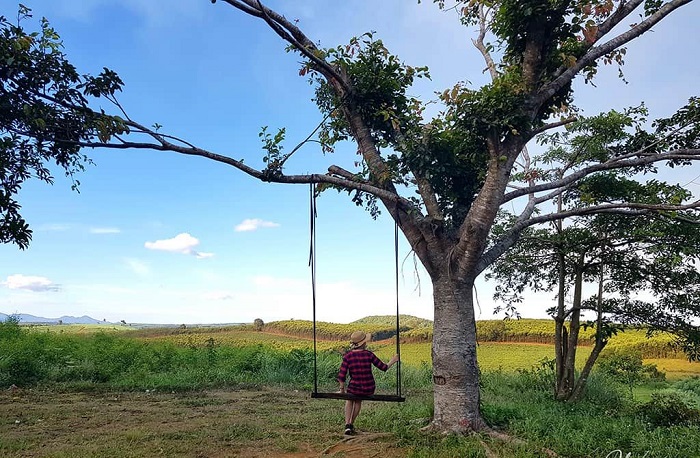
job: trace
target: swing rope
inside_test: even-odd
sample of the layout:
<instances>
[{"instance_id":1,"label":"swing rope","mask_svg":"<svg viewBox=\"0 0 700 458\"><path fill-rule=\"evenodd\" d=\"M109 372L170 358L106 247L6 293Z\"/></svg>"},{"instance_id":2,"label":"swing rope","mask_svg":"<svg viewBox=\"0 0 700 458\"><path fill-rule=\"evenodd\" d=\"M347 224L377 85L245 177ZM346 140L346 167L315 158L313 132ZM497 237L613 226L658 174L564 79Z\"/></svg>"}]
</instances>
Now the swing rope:
<instances>
[{"instance_id":1,"label":"swing rope","mask_svg":"<svg viewBox=\"0 0 700 458\"><path fill-rule=\"evenodd\" d=\"M400 346L400 326L399 303L399 266L398 251L399 231L398 222L395 222L394 239L395 269L395 285L396 307L396 354L400 357L397 363L396 378L396 395L401 398L401 369Z\"/></svg>"},{"instance_id":2,"label":"swing rope","mask_svg":"<svg viewBox=\"0 0 700 458\"><path fill-rule=\"evenodd\" d=\"M317 339L316 316L316 263L315 254L316 236L315 231L316 203L315 186L312 182L310 186L310 245L309 264L311 272L313 314L313 346L314 380L314 393L318 393L317 359Z\"/></svg>"},{"instance_id":3,"label":"swing rope","mask_svg":"<svg viewBox=\"0 0 700 458\"><path fill-rule=\"evenodd\" d=\"M318 391L317 333L316 294L316 232L315 219L317 215L315 186L312 182L310 186L310 243L309 264L311 271L312 294L313 346L313 372L314 378L312 398L356 400L369 400L393 402L402 402L406 400L402 395L401 381L400 336L399 295L399 273L398 244L399 230L398 223L395 223L394 237L395 265L396 318L396 352L399 357L396 373L396 395L373 394L364 396L347 393L323 393Z\"/></svg>"}]
</instances>

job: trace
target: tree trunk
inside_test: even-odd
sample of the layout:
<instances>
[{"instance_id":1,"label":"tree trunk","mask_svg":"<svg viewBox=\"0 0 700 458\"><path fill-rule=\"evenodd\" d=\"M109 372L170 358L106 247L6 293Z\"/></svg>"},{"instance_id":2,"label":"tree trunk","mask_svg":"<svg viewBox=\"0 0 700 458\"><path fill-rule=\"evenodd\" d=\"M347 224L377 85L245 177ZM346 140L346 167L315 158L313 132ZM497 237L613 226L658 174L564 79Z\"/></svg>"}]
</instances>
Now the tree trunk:
<instances>
[{"instance_id":1,"label":"tree trunk","mask_svg":"<svg viewBox=\"0 0 700 458\"><path fill-rule=\"evenodd\" d=\"M479 368L477 363L476 344L476 327L472 295L473 283L457 281L446 272L433 279L433 289L435 312L432 352L433 368L434 412L433 427L439 430L460 433L484 430L486 426L480 412Z\"/></svg>"},{"instance_id":2,"label":"tree trunk","mask_svg":"<svg viewBox=\"0 0 700 458\"><path fill-rule=\"evenodd\" d=\"M582 395L592 368L601 352L607 344L607 339L603 337L604 330L603 327L603 305L604 283L604 265L601 264L599 275L597 306L595 345L580 374L573 391L567 401L577 401Z\"/></svg>"},{"instance_id":3,"label":"tree trunk","mask_svg":"<svg viewBox=\"0 0 700 458\"><path fill-rule=\"evenodd\" d=\"M557 382L557 389L556 398L559 400L569 400L575 386L575 369L576 353L580 326L580 322L583 275L582 270L578 269L575 275L574 296L571 317L569 327L568 343L565 349L563 365L562 369L557 368L557 374L561 374L561 378Z\"/></svg>"},{"instance_id":4,"label":"tree trunk","mask_svg":"<svg viewBox=\"0 0 700 458\"><path fill-rule=\"evenodd\" d=\"M568 337L567 330L565 326L565 304L566 284L565 259L563 253L558 253L558 266L559 270L558 279L558 293L556 313L554 317L555 323L555 362L556 374L555 395L560 391L563 378L564 364L564 359L567 352L566 346Z\"/></svg>"},{"instance_id":5,"label":"tree trunk","mask_svg":"<svg viewBox=\"0 0 700 458\"><path fill-rule=\"evenodd\" d=\"M574 401L579 400L583 392L595 362L607 343L607 340L596 340L596 343L580 374L575 386L573 390L566 401Z\"/></svg>"}]
</instances>

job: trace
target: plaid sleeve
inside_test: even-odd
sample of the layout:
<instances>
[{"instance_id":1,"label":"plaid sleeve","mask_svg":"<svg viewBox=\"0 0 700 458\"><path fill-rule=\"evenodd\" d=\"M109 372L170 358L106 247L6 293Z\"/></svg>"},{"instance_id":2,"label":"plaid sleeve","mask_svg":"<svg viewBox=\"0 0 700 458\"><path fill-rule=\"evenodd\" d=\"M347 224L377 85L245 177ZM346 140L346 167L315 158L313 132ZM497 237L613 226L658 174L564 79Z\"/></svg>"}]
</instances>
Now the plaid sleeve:
<instances>
[{"instance_id":1,"label":"plaid sleeve","mask_svg":"<svg viewBox=\"0 0 700 458\"><path fill-rule=\"evenodd\" d=\"M345 382L349 364L347 354L343 356L343 358L340 369L338 374L337 379L340 382Z\"/></svg>"},{"instance_id":2,"label":"plaid sleeve","mask_svg":"<svg viewBox=\"0 0 700 458\"><path fill-rule=\"evenodd\" d=\"M372 353L372 364L376 367L382 371L386 372L388 369L388 365L381 361L377 356Z\"/></svg>"}]
</instances>

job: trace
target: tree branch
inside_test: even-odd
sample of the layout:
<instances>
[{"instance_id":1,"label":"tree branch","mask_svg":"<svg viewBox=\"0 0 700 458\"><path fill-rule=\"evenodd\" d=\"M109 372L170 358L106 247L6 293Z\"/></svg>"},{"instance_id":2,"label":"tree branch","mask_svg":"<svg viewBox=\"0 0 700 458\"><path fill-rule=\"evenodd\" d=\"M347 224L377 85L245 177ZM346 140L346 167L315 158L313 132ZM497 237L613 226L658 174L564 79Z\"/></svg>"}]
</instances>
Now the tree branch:
<instances>
[{"instance_id":1,"label":"tree branch","mask_svg":"<svg viewBox=\"0 0 700 458\"><path fill-rule=\"evenodd\" d=\"M274 32L284 40L294 46L299 52L313 63L318 71L330 80L334 80L347 92L349 93L350 87L344 77L339 73L326 61L319 57L319 50L313 42L295 25L278 13L266 7L258 0L224 0L224 2L252 16L263 19Z\"/></svg>"},{"instance_id":2,"label":"tree branch","mask_svg":"<svg viewBox=\"0 0 700 458\"><path fill-rule=\"evenodd\" d=\"M489 52L484 43L484 39L487 31L486 21L487 15L483 4L479 4L478 9L479 34L477 38L472 40L472 42L482 55L485 61L492 80L495 81L499 75L495 64Z\"/></svg>"},{"instance_id":3,"label":"tree branch","mask_svg":"<svg viewBox=\"0 0 700 458\"><path fill-rule=\"evenodd\" d=\"M578 117L570 117L559 121L546 124L532 131L532 136L537 135L548 130L560 127L569 124L578 120Z\"/></svg>"},{"instance_id":4,"label":"tree branch","mask_svg":"<svg viewBox=\"0 0 700 458\"><path fill-rule=\"evenodd\" d=\"M559 188L573 184L578 180L593 173L601 171L632 167L638 167L666 160L689 160L693 161L700 160L700 149L679 149L664 153L652 154L638 156L640 152L631 153L627 155L614 158L606 162L592 165L574 172L559 180L530 187L523 188L506 193L503 197L501 204L505 203L519 197L529 194Z\"/></svg>"},{"instance_id":5,"label":"tree branch","mask_svg":"<svg viewBox=\"0 0 700 458\"><path fill-rule=\"evenodd\" d=\"M604 213L637 216L666 211L672 212L674 211L695 210L700 209L700 200L695 201L684 205L658 204L624 203L612 203L593 205L588 207L578 208L560 212L556 212L531 218L525 221L521 221L515 224L509 233L515 231L519 232L527 227L547 222L562 220L568 218L575 216L581 216Z\"/></svg>"},{"instance_id":6,"label":"tree branch","mask_svg":"<svg viewBox=\"0 0 700 458\"><path fill-rule=\"evenodd\" d=\"M331 110L324 118L309 135L294 148L288 153L282 157L279 164L280 170L287 160L297 151L305 144L310 141L311 137L320 129L328 118L333 114L335 110Z\"/></svg>"},{"instance_id":7,"label":"tree branch","mask_svg":"<svg viewBox=\"0 0 700 458\"><path fill-rule=\"evenodd\" d=\"M692 1L693 0L672 0L665 4L656 12L629 30L599 46L590 48L573 66L567 69L558 77L541 88L537 93L533 101L535 106L539 106L572 81L575 76L584 68L599 58L611 52L643 34L676 9ZM597 32L601 37L631 13L634 8L630 9L622 7L600 26L605 28ZM636 0L629 4L642 3Z\"/></svg>"},{"instance_id":8,"label":"tree branch","mask_svg":"<svg viewBox=\"0 0 700 458\"><path fill-rule=\"evenodd\" d=\"M74 141L69 142L82 147L117 149L147 149L161 151L173 152L186 155L202 157L232 166L252 177L265 182L298 184L321 183L328 183L346 189L358 190L376 196L381 199L395 204L407 210L415 210L413 203L395 193L379 188L365 181L355 181L338 175L338 168L332 167L328 171L332 174L314 174L296 175L270 174L246 165L242 160L237 160L230 157L211 152L197 147L184 147L161 139L160 143L139 142L114 143ZM158 134L148 133L153 136Z\"/></svg>"}]
</instances>

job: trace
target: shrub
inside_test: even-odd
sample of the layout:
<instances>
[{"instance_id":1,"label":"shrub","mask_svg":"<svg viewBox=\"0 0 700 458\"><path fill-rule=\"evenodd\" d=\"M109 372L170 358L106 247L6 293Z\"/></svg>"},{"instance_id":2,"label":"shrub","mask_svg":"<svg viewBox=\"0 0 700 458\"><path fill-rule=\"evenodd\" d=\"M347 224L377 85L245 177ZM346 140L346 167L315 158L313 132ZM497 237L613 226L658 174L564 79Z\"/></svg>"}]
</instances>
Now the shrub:
<instances>
[{"instance_id":1,"label":"shrub","mask_svg":"<svg viewBox=\"0 0 700 458\"><path fill-rule=\"evenodd\" d=\"M700 410L698 410L698 402L696 397L686 392L672 389L666 389L652 393L651 400L639 406L639 412L644 419L651 425L657 427L663 426L684 425L700 422Z\"/></svg>"},{"instance_id":2,"label":"shrub","mask_svg":"<svg viewBox=\"0 0 700 458\"><path fill-rule=\"evenodd\" d=\"M22 329L19 324L19 318L15 315L9 315L4 321L0 322L0 341L18 338L22 333Z\"/></svg>"},{"instance_id":3,"label":"shrub","mask_svg":"<svg viewBox=\"0 0 700 458\"><path fill-rule=\"evenodd\" d=\"M555 369L556 361L551 358L543 358L529 370L523 369L516 370L521 376L518 380L523 384L522 389L532 389L545 392L552 392L555 385Z\"/></svg>"},{"instance_id":4,"label":"shrub","mask_svg":"<svg viewBox=\"0 0 700 458\"><path fill-rule=\"evenodd\" d=\"M671 386L678 390L691 392L700 398L700 376L693 376L693 377L677 381Z\"/></svg>"},{"instance_id":5,"label":"shrub","mask_svg":"<svg viewBox=\"0 0 700 458\"><path fill-rule=\"evenodd\" d=\"M656 381L661 381L665 380L665 373L659 370L655 364L643 364L642 355L639 351L628 349L615 349L610 351L603 353L598 360L598 370L604 374L611 377L618 382L628 386L630 393L635 385L645 380Z\"/></svg>"}]
</instances>

